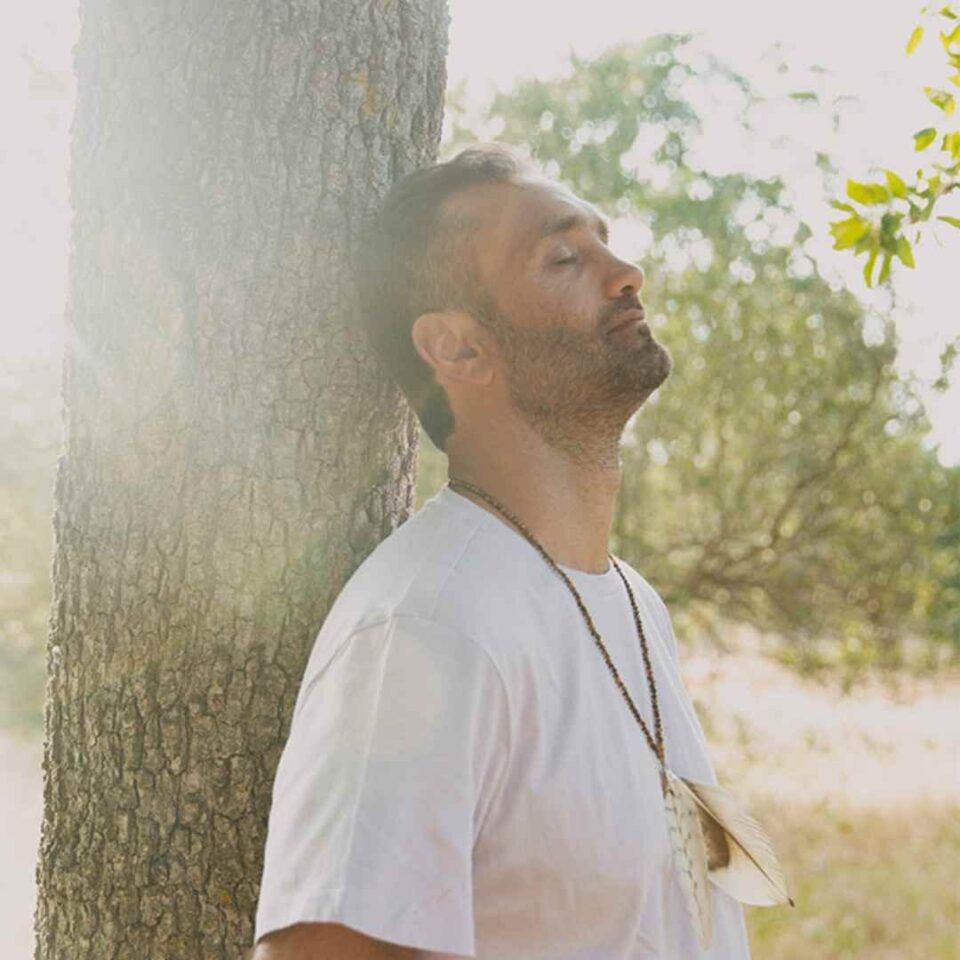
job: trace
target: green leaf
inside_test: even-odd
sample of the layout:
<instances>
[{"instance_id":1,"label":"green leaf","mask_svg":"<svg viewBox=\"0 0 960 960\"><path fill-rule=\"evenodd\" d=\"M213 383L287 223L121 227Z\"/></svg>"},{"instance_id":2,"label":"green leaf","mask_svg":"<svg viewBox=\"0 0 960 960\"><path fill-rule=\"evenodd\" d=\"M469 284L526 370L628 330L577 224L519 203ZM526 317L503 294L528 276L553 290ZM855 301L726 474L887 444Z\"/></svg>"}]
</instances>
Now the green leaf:
<instances>
[{"instance_id":1,"label":"green leaf","mask_svg":"<svg viewBox=\"0 0 960 960\"><path fill-rule=\"evenodd\" d=\"M960 86L960 73L957 73L950 76L949 80L955 85Z\"/></svg>"},{"instance_id":2,"label":"green leaf","mask_svg":"<svg viewBox=\"0 0 960 960\"><path fill-rule=\"evenodd\" d=\"M897 174L887 169L884 171L889 191L894 197L902 198L906 198L908 193L907 187L905 183Z\"/></svg>"},{"instance_id":3,"label":"green leaf","mask_svg":"<svg viewBox=\"0 0 960 960\"><path fill-rule=\"evenodd\" d=\"M864 270L864 276L867 287L872 287L872 275L879 251L879 247L874 247L869 254Z\"/></svg>"},{"instance_id":4,"label":"green leaf","mask_svg":"<svg viewBox=\"0 0 960 960\"><path fill-rule=\"evenodd\" d=\"M867 205L872 205L884 203L890 201L890 193L884 185L873 183L861 183L848 178L847 185L847 195L857 202Z\"/></svg>"},{"instance_id":5,"label":"green leaf","mask_svg":"<svg viewBox=\"0 0 960 960\"><path fill-rule=\"evenodd\" d=\"M814 102L818 102L819 99L817 93L810 91L798 91L796 92L791 92L788 96L792 99L802 102L810 101Z\"/></svg>"},{"instance_id":6,"label":"green leaf","mask_svg":"<svg viewBox=\"0 0 960 960\"><path fill-rule=\"evenodd\" d=\"M897 243L897 248L896 252L899 257L906 267L912 268L916 267L911 245L905 236L899 236Z\"/></svg>"},{"instance_id":7,"label":"green leaf","mask_svg":"<svg viewBox=\"0 0 960 960\"><path fill-rule=\"evenodd\" d=\"M857 242L871 232L870 222L861 216L854 216L845 220L830 222L829 229L835 240L834 249L840 250L854 246Z\"/></svg>"},{"instance_id":8,"label":"green leaf","mask_svg":"<svg viewBox=\"0 0 960 960\"><path fill-rule=\"evenodd\" d=\"M937 219L945 222L959 229L960 229L960 218L943 215L937 217Z\"/></svg>"},{"instance_id":9,"label":"green leaf","mask_svg":"<svg viewBox=\"0 0 960 960\"><path fill-rule=\"evenodd\" d=\"M830 206L836 209L853 214L857 213L856 209L852 205L838 201L832 200L830 202Z\"/></svg>"},{"instance_id":10,"label":"green leaf","mask_svg":"<svg viewBox=\"0 0 960 960\"><path fill-rule=\"evenodd\" d=\"M923 26L918 25L913 30L906 46L906 53L909 55L913 53L922 38L924 31Z\"/></svg>"},{"instance_id":11,"label":"green leaf","mask_svg":"<svg viewBox=\"0 0 960 960\"><path fill-rule=\"evenodd\" d=\"M956 105L955 97L947 91L925 86L924 91L929 100L946 114L951 115L955 111Z\"/></svg>"},{"instance_id":12,"label":"green leaf","mask_svg":"<svg viewBox=\"0 0 960 960\"><path fill-rule=\"evenodd\" d=\"M942 7L939 11L940 15L953 20L958 19L958 15L953 11L951 5L949 4Z\"/></svg>"},{"instance_id":13,"label":"green leaf","mask_svg":"<svg viewBox=\"0 0 960 960\"><path fill-rule=\"evenodd\" d=\"M884 254L884 256L878 280L879 285L884 283L889 279L892 256L889 252Z\"/></svg>"},{"instance_id":14,"label":"green leaf","mask_svg":"<svg viewBox=\"0 0 960 960\"><path fill-rule=\"evenodd\" d=\"M887 213L882 216L880 224L879 237L880 246L884 249L894 253L897 249L898 236L903 216L897 214Z\"/></svg>"},{"instance_id":15,"label":"green leaf","mask_svg":"<svg viewBox=\"0 0 960 960\"><path fill-rule=\"evenodd\" d=\"M948 34L940 32L940 38L945 50L948 50L949 46L956 42L960 41L960 23Z\"/></svg>"},{"instance_id":16,"label":"green leaf","mask_svg":"<svg viewBox=\"0 0 960 960\"><path fill-rule=\"evenodd\" d=\"M960 131L955 131L944 135L941 146L943 150L950 153L954 159L960 159Z\"/></svg>"},{"instance_id":17,"label":"green leaf","mask_svg":"<svg viewBox=\"0 0 960 960\"><path fill-rule=\"evenodd\" d=\"M918 151L922 150L929 146L937 136L937 129L930 127L921 130L914 134L913 137L915 144L915 150Z\"/></svg>"}]
</instances>

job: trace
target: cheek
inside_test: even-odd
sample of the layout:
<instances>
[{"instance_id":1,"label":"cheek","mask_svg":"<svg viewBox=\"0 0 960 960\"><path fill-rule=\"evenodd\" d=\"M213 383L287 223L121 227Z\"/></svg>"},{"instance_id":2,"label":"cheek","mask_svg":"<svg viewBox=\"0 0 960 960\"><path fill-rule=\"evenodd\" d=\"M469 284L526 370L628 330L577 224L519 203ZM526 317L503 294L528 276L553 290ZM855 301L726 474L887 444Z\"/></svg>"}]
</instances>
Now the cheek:
<instances>
[{"instance_id":1,"label":"cheek","mask_svg":"<svg viewBox=\"0 0 960 960\"><path fill-rule=\"evenodd\" d=\"M541 280L521 298L519 314L529 325L539 327L555 327L559 325L575 328L585 328L591 326L597 311L596 305L589 302L572 276L564 277L559 275L554 277L547 276Z\"/></svg>"}]
</instances>

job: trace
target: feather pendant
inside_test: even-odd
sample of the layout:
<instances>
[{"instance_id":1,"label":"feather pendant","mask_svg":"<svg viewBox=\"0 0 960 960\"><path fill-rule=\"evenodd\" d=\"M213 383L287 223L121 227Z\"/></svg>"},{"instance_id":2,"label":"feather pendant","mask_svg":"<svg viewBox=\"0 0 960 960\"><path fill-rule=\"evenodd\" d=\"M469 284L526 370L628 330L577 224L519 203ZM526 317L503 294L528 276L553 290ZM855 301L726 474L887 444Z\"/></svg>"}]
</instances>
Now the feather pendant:
<instances>
[{"instance_id":1,"label":"feather pendant","mask_svg":"<svg viewBox=\"0 0 960 960\"><path fill-rule=\"evenodd\" d=\"M770 839L760 824L751 816L733 793L718 785L704 784L684 778L676 778L697 807L707 856L709 880L741 903L765 906L787 903L795 905L789 895L783 873Z\"/></svg>"},{"instance_id":2,"label":"feather pendant","mask_svg":"<svg viewBox=\"0 0 960 960\"><path fill-rule=\"evenodd\" d=\"M688 911L702 949L706 949L711 942L713 929L712 897L707 880L708 868L707 849L701 824L700 807L690 789L684 785L681 779L667 769L664 778L664 793L668 833L678 877Z\"/></svg>"}]
</instances>

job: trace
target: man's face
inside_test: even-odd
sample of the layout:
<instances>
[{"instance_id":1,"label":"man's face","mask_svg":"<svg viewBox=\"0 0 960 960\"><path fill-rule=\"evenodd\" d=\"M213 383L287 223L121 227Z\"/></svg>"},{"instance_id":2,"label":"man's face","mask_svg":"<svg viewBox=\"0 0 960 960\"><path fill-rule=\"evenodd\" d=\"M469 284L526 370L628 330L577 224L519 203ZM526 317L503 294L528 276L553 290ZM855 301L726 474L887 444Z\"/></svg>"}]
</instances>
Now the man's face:
<instances>
[{"instance_id":1,"label":"man's face","mask_svg":"<svg viewBox=\"0 0 960 960\"><path fill-rule=\"evenodd\" d=\"M519 184L495 184L474 197L483 219L476 252L478 268L488 296L480 320L495 338L515 409L549 442L572 449L586 449L590 434L614 432L618 438L627 419L667 377L672 366L668 351L654 339L642 316L639 294L644 280L641 269L616 257L606 244L606 225L594 207L555 183L530 179Z\"/></svg>"}]
</instances>

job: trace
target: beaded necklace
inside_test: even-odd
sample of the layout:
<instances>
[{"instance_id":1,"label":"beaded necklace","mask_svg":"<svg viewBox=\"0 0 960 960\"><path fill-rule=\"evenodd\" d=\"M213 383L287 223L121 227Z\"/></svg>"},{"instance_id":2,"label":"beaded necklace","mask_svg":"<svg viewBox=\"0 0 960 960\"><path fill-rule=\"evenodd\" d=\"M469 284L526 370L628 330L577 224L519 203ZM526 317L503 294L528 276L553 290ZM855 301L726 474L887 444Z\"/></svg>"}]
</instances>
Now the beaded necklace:
<instances>
[{"instance_id":1,"label":"beaded necklace","mask_svg":"<svg viewBox=\"0 0 960 960\"><path fill-rule=\"evenodd\" d=\"M559 565L555 562L524 524L501 503L479 487L469 482L450 478L448 485L453 489L467 489L478 495L510 520L550 566L563 580L571 592L590 633L631 713L639 725L649 746L660 763L662 790L666 793L666 771L665 746L655 680L650 659L647 641L632 588L612 554L608 554L609 561L625 586L632 610L641 648L651 702L655 733L652 735L624 683L580 595L572 581Z\"/></svg>"},{"instance_id":2,"label":"beaded necklace","mask_svg":"<svg viewBox=\"0 0 960 960\"><path fill-rule=\"evenodd\" d=\"M713 928L713 905L707 879L741 902L759 905L795 904L789 896L783 874L770 841L761 825L748 814L733 794L716 784L704 784L676 775L666 764L664 737L657 693L647 642L633 590L612 553L607 557L624 585L629 598L643 658L653 714L654 735L649 730L624 683L575 585L520 519L489 493L471 482L451 477L448 481L449 489L472 491L510 521L566 584L608 669L659 764L660 782L665 804L668 835L687 909L702 948L709 947Z\"/></svg>"}]
</instances>

